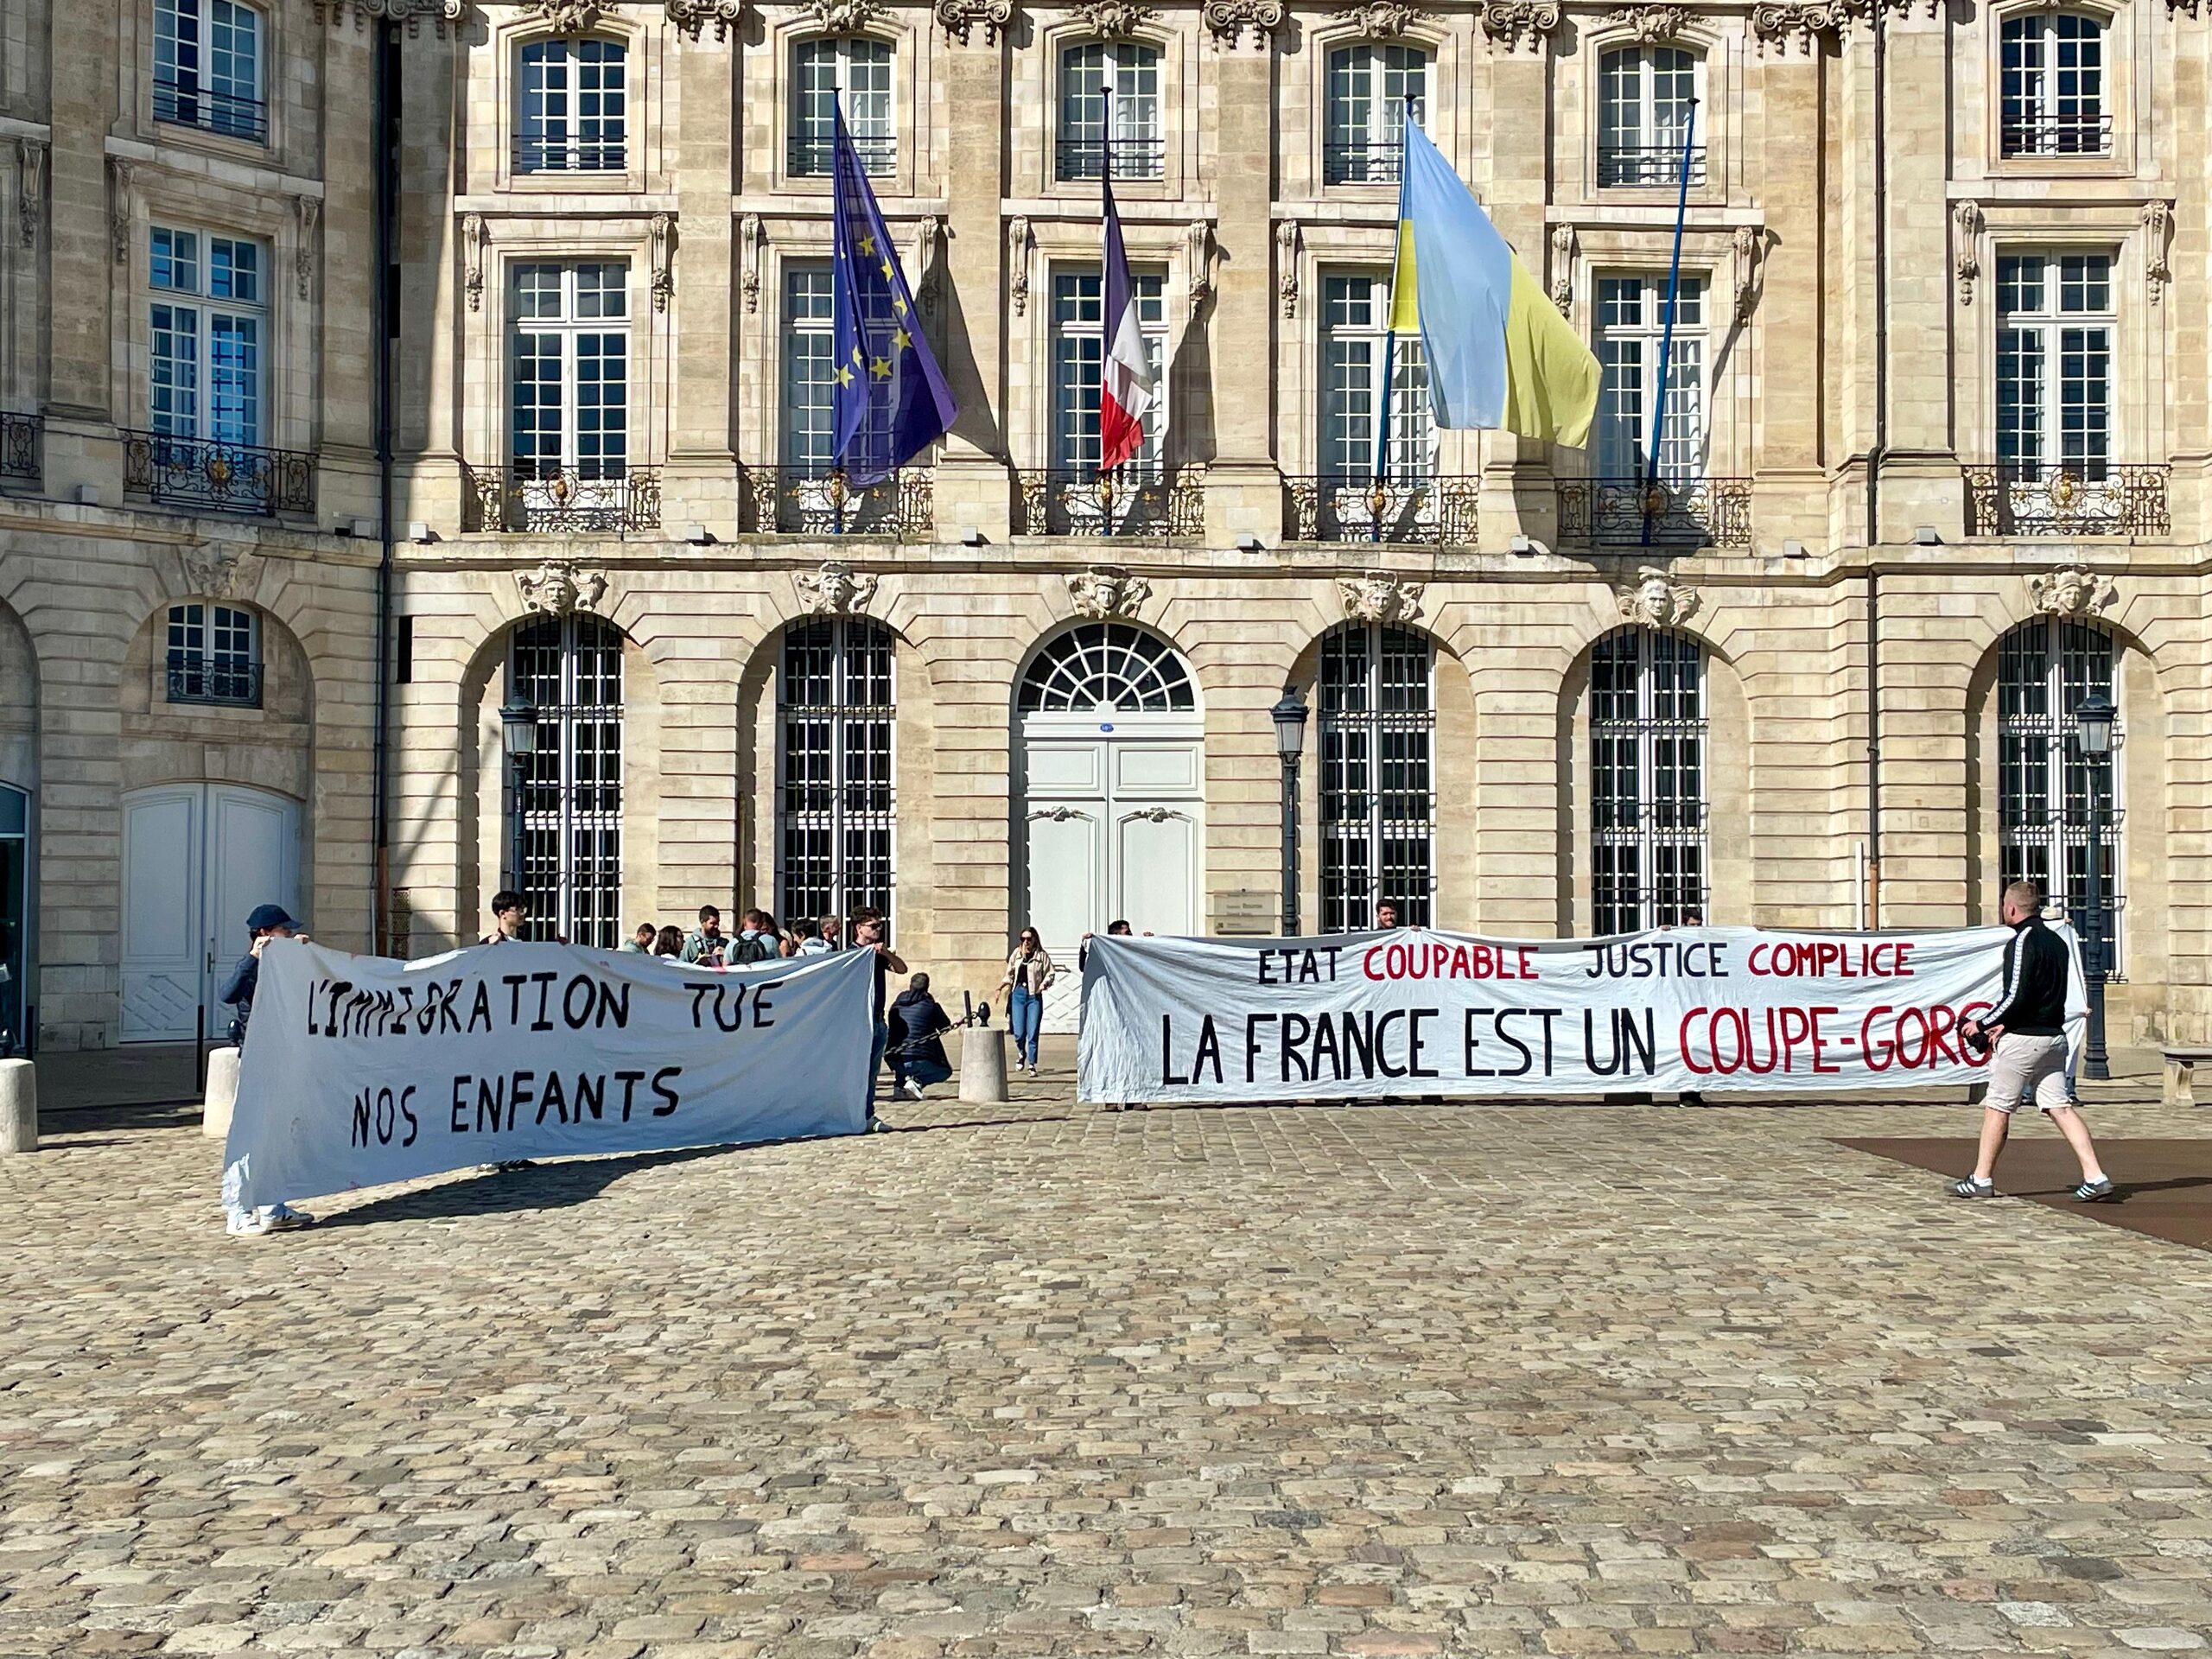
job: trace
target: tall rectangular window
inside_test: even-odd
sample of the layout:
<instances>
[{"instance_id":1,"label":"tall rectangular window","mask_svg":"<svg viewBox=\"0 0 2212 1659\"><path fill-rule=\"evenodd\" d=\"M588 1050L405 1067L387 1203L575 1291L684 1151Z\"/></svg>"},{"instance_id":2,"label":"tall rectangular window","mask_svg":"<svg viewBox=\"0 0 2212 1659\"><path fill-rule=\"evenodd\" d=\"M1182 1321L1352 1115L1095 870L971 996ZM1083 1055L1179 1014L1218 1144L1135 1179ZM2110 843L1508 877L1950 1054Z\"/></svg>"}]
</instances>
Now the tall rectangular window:
<instances>
[{"instance_id":1,"label":"tall rectangular window","mask_svg":"<svg viewBox=\"0 0 2212 1659\"><path fill-rule=\"evenodd\" d=\"M629 344L626 261L573 264L521 264L513 267L511 349L511 454L518 479L611 480L623 478L628 465L627 437Z\"/></svg>"},{"instance_id":2,"label":"tall rectangular window","mask_svg":"<svg viewBox=\"0 0 2212 1659\"><path fill-rule=\"evenodd\" d=\"M1417 332L1389 337L1385 327L1392 291L1388 276L1333 276L1325 278L1323 311L1321 457L1324 479L1339 484L1372 480L1379 455L1376 416L1388 385L1389 429L1382 457L1387 477L1400 483L1424 480L1435 475L1436 441L1422 342ZM1392 339L1393 359L1385 369L1385 338Z\"/></svg>"},{"instance_id":3,"label":"tall rectangular window","mask_svg":"<svg viewBox=\"0 0 2212 1659\"><path fill-rule=\"evenodd\" d=\"M827 474L834 464L833 404L835 396L832 274L829 264L793 268L785 273L783 467L813 475Z\"/></svg>"},{"instance_id":4,"label":"tall rectangular window","mask_svg":"<svg viewBox=\"0 0 2212 1659\"><path fill-rule=\"evenodd\" d=\"M2024 480L2058 468L2086 480L2102 480L2110 456L2112 431L2112 364L2115 327L2111 256L2104 253L2031 253L2002 256L1998 259L1997 402L1998 461L2012 478Z\"/></svg>"},{"instance_id":5,"label":"tall rectangular window","mask_svg":"<svg viewBox=\"0 0 2212 1659\"><path fill-rule=\"evenodd\" d=\"M1102 334L1103 276L1098 271L1055 271L1052 289L1052 467L1085 479L1096 473L1101 455L1099 410L1103 344ZM1166 334L1164 277L1159 274L1132 271L1138 311L1155 387L1154 404L1144 417L1144 444L1129 467L1154 476L1160 471L1167 421L1167 389L1163 368Z\"/></svg>"},{"instance_id":6,"label":"tall rectangular window","mask_svg":"<svg viewBox=\"0 0 2212 1659\"><path fill-rule=\"evenodd\" d=\"M1156 179L1163 175L1165 149L1160 126L1159 49L1136 42L1090 42L1069 48L1062 55L1059 128L1057 149L1057 176L1063 181L1101 178L1109 152L1114 179Z\"/></svg>"},{"instance_id":7,"label":"tall rectangular window","mask_svg":"<svg viewBox=\"0 0 2212 1659\"><path fill-rule=\"evenodd\" d=\"M1622 480L1642 477L1659 391L1659 366L1664 338L1667 281L1663 276L1601 276L1597 283L1598 351L1602 373L1596 447L1599 474ZM1667 378L1665 416L1660 431L1659 477L1669 484L1686 484L1704 475L1707 458L1706 397L1705 279L1686 275L1680 281Z\"/></svg>"},{"instance_id":8,"label":"tall rectangular window","mask_svg":"<svg viewBox=\"0 0 2212 1659\"><path fill-rule=\"evenodd\" d=\"M821 620L794 625L785 638L778 691L781 728L779 914L790 921L874 906L889 916L893 899L893 644L888 631L868 618Z\"/></svg>"},{"instance_id":9,"label":"tall rectangular window","mask_svg":"<svg viewBox=\"0 0 2212 1659\"><path fill-rule=\"evenodd\" d=\"M1332 51L1328 60L1326 129L1324 144L1324 182L1332 184L1397 182L1401 174L1403 122L1409 107L1417 120L1423 117L1427 68L1427 53L1414 46L1364 44Z\"/></svg>"},{"instance_id":10,"label":"tall rectangular window","mask_svg":"<svg viewBox=\"0 0 2212 1659\"><path fill-rule=\"evenodd\" d=\"M889 175L896 167L896 132L893 92L893 47L887 42L858 37L804 41L794 47L789 172L794 176L830 176L834 171L835 111L842 94L845 121L865 172L872 175Z\"/></svg>"},{"instance_id":11,"label":"tall rectangular window","mask_svg":"<svg viewBox=\"0 0 2212 1659\"><path fill-rule=\"evenodd\" d=\"M626 49L621 42L590 38L576 40L541 40L526 43L520 53L518 83L520 99L514 161L517 172L620 172L626 165Z\"/></svg>"},{"instance_id":12,"label":"tall rectangular window","mask_svg":"<svg viewBox=\"0 0 2212 1659\"><path fill-rule=\"evenodd\" d=\"M2111 116L2106 104L2104 67L2105 25L2099 19L2078 14L2061 12L2010 17L2004 21L2001 40L2001 153L2009 157L2103 156L2111 149Z\"/></svg>"},{"instance_id":13,"label":"tall rectangular window","mask_svg":"<svg viewBox=\"0 0 2212 1659\"><path fill-rule=\"evenodd\" d=\"M148 401L150 426L158 434L251 447L262 442L264 385L264 251L259 243L169 227L155 227L150 234Z\"/></svg>"},{"instance_id":14,"label":"tall rectangular window","mask_svg":"<svg viewBox=\"0 0 2212 1659\"><path fill-rule=\"evenodd\" d=\"M1708 920L1703 652L1688 635L1640 627L1619 630L1599 640L1592 653L1590 719L1593 931L1601 937L1661 925L1698 925Z\"/></svg>"},{"instance_id":15,"label":"tall rectangular window","mask_svg":"<svg viewBox=\"0 0 2212 1659\"><path fill-rule=\"evenodd\" d=\"M1706 148L1696 132L1703 64L1697 54L1676 48L1642 45L1606 53L1600 72L1600 126L1597 179L1600 186L1678 187L1686 162L1692 186L1705 183Z\"/></svg>"},{"instance_id":16,"label":"tall rectangular window","mask_svg":"<svg viewBox=\"0 0 2212 1659\"><path fill-rule=\"evenodd\" d=\"M226 137L265 143L268 131L266 104L263 93L262 18L256 10L236 0L155 0L154 113L157 120L194 127Z\"/></svg>"},{"instance_id":17,"label":"tall rectangular window","mask_svg":"<svg viewBox=\"0 0 2212 1659\"><path fill-rule=\"evenodd\" d=\"M1433 887L1433 654L1426 637L1409 630L1353 621L1323 637L1319 674L1321 931L1332 933L1373 927L1380 903L1395 903L1403 925L1428 926Z\"/></svg>"},{"instance_id":18,"label":"tall rectangular window","mask_svg":"<svg viewBox=\"0 0 2212 1659\"><path fill-rule=\"evenodd\" d=\"M258 707L261 700L261 668L257 615L242 607L194 601L169 607L167 627L167 700L171 702L201 702Z\"/></svg>"},{"instance_id":19,"label":"tall rectangular window","mask_svg":"<svg viewBox=\"0 0 2212 1659\"><path fill-rule=\"evenodd\" d=\"M2099 896L2106 911L2098 931L2108 951L2107 967L2119 969L2125 881L2117 755L2126 735L2115 721L2115 749L2102 755L2086 755L2079 746L2075 710L2093 694L2118 703L2114 637L2096 625L2047 616L2022 625L2000 641L1998 685L2000 880L2032 880L2044 891L2048 905L2082 925L2089 839L2095 837L2100 855Z\"/></svg>"}]
</instances>

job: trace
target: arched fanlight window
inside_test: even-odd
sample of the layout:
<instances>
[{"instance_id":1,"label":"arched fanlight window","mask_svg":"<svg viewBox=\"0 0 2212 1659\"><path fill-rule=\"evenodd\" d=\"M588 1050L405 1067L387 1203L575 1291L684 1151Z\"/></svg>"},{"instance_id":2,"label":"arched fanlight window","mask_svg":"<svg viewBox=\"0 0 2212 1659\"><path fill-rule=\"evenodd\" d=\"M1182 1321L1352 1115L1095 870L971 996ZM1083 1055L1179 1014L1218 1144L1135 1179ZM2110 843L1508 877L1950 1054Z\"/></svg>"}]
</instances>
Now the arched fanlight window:
<instances>
[{"instance_id":1,"label":"arched fanlight window","mask_svg":"<svg viewBox=\"0 0 2212 1659\"><path fill-rule=\"evenodd\" d=\"M1435 880L1433 856L1433 658L1427 637L1411 630L1352 621L1332 632L1321 641L1318 683L1322 929L1332 933L1372 927L1379 903L1395 903L1401 925L1429 925Z\"/></svg>"},{"instance_id":2,"label":"arched fanlight window","mask_svg":"<svg viewBox=\"0 0 2212 1659\"><path fill-rule=\"evenodd\" d=\"M779 917L789 920L848 913L865 905L891 914L893 897L894 732L893 642L887 628L866 618L833 618L796 625L785 634L778 691L779 721Z\"/></svg>"},{"instance_id":3,"label":"arched fanlight window","mask_svg":"<svg viewBox=\"0 0 2212 1659\"><path fill-rule=\"evenodd\" d=\"M581 613L537 619L516 629L510 652L509 688L537 709L535 751L520 760L509 826L516 885L531 904L532 936L610 949L617 944L621 877L623 640L620 631L601 618Z\"/></svg>"},{"instance_id":4,"label":"arched fanlight window","mask_svg":"<svg viewBox=\"0 0 2212 1659\"><path fill-rule=\"evenodd\" d=\"M2113 754L2085 755L2079 747L2075 711L2094 691L2119 705L2115 641L2109 632L2090 623L2045 616L2014 628L1999 644L1998 688L1999 864L2002 881L2030 880L2042 887L2050 909L2073 912L2085 895L2087 848L2092 832L2099 836L2105 927L2113 964L2120 961L2124 893L2120 808ZM2122 721L2114 721L2114 745L2123 741Z\"/></svg>"},{"instance_id":5,"label":"arched fanlight window","mask_svg":"<svg viewBox=\"0 0 2212 1659\"><path fill-rule=\"evenodd\" d=\"M1033 661L1020 684L1018 703L1020 713L1189 712L1196 708L1195 690L1179 656L1163 639L1128 623L1103 622L1079 625L1052 639Z\"/></svg>"},{"instance_id":6,"label":"arched fanlight window","mask_svg":"<svg viewBox=\"0 0 2212 1659\"><path fill-rule=\"evenodd\" d=\"M1593 930L1601 936L1663 925L1695 925L1709 920L1709 863L1707 842L1707 718L1704 652L1694 637L1671 631L1632 627L1607 635L1592 651L1589 731Z\"/></svg>"}]
</instances>

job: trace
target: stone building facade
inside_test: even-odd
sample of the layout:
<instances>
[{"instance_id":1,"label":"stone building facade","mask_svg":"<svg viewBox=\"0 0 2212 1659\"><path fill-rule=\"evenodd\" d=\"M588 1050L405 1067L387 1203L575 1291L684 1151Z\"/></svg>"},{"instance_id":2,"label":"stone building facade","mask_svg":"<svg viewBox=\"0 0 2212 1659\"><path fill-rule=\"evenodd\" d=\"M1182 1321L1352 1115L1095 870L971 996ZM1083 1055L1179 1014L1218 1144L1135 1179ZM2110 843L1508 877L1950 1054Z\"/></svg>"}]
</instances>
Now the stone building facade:
<instances>
[{"instance_id":1,"label":"stone building facade","mask_svg":"<svg viewBox=\"0 0 2212 1659\"><path fill-rule=\"evenodd\" d=\"M251 903L280 895L330 942L422 955L474 936L486 892L516 870L556 928L606 944L712 901L803 915L887 902L901 949L947 990L991 994L1011 930L1033 917L1058 951L1118 915L1155 931L1275 931L1282 919L1282 767L1271 712L1289 686L1308 709L1296 814L1300 925L1363 926L1386 897L1418 921L1534 937L1696 919L1808 927L1940 926L1990 918L2000 874L2037 874L2078 905L2092 842L2120 894L2114 1039L2208 1038L2208 692L2207 77L2212 29L2192 0L1936 7L1915 0L1669 4L892 0L16 0L0 29L0 1024L61 1047L189 1034ZM1402 111L1408 103L1606 367L1606 403L1587 451L1427 428L1417 344L1383 337ZM961 413L944 445L894 483L853 490L827 467L828 122L840 96ZM1164 394L1142 461L1102 486L1095 475L1100 173L1111 169ZM2097 690L2120 709L2109 766L2070 747L2073 708ZM1664 317L1678 188L1687 201L1673 330Z\"/></svg>"}]
</instances>

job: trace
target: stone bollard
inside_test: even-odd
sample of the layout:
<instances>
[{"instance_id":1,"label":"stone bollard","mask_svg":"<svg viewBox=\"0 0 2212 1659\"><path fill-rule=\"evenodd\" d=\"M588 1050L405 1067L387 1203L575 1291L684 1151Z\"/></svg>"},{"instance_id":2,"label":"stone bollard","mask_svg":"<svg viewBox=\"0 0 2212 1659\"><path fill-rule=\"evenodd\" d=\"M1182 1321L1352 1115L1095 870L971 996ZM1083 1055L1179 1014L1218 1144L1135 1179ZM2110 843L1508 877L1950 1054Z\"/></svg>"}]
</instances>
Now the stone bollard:
<instances>
[{"instance_id":1,"label":"stone bollard","mask_svg":"<svg viewBox=\"0 0 2212 1659\"><path fill-rule=\"evenodd\" d=\"M0 1059L0 1155L34 1152L38 1147L38 1113L35 1063L26 1058Z\"/></svg>"},{"instance_id":2,"label":"stone bollard","mask_svg":"<svg viewBox=\"0 0 2212 1659\"><path fill-rule=\"evenodd\" d=\"M998 1027L970 1027L962 1028L960 1099L964 1103L986 1104L1003 1103L1008 1101L1006 1031Z\"/></svg>"},{"instance_id":3,"label":"stone bollard","mask_svg":"<svg viewBox=\"0 0 2212 1659\"><path fill-rule=\"evenodd\" d=\"M233 1045L211 1049L207 1055L207 1075L201 1134L207 1138L226 1139L231 1125L237 1091L241 1050Z\"/></svg>"}]
</instances>

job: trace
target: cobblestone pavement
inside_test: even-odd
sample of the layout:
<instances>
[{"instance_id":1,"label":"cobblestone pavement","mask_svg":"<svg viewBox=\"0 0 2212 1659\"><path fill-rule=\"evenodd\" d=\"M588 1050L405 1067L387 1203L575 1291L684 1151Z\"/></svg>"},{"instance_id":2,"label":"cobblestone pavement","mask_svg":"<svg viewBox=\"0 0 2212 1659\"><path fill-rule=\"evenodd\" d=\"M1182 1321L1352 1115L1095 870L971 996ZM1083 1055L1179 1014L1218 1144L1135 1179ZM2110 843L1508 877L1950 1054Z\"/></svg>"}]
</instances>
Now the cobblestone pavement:
<instances>
[{"instance_id":1,"label":"cobblestone pavement","mask_svg":"<svg viewBox=\"0 0 2212 1659\"><path fill-rule=\"evenodd\" d=\"M1827 1135L1965 1130L1961 1109L1322 1108L1107 1114L1071 1104L1054 1077L1010 1109L894 1108L903 1134L730 1153L649 1156L456 1179L338 1205L308 1235L226 1240L212 1199L219 1153L189 1125L60 1120L53 1150L0 1163L0 1654L266 1653L909 1659L947 1654L2126 1653L2203 1649L2212 1597L2212 1257L2022 1203L1947 1205L1926 1174L1831 1145ZM2105 1134L2202 1135L2205 1121L2149 1105L2102 1108Z\"/></svg>"}]
</instances>

